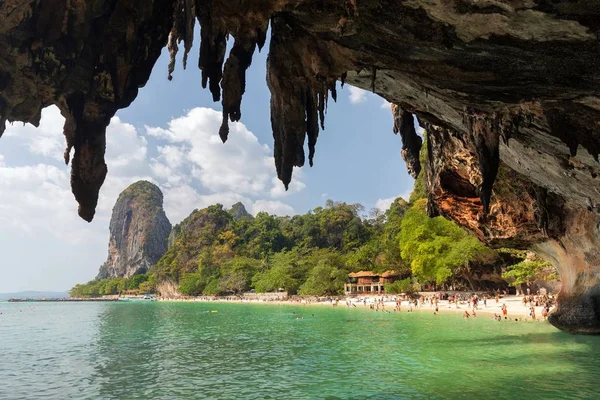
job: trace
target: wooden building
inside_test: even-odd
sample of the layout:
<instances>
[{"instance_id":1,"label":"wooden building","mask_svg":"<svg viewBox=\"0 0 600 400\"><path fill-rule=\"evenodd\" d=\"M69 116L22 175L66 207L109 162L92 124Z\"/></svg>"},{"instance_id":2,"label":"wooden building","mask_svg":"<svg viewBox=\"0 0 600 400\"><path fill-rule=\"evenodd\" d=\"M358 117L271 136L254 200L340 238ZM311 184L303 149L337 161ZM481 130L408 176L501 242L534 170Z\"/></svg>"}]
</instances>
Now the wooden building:
<instances>
[{"instance_id":1,"label":"wooden building","mask_svg":"<svg viewBox=\"0 0 600 400\"><path fill-rule=\"evenodd\" d=\"M345 291L346 295L351 295L380 294L384 293L384 283L392 283L401 278L399 273L393 270L389 270L382 273L376 273L372 271L361 271L349 274L347 282L345 285Z\"/></svg>"}]
</instances>

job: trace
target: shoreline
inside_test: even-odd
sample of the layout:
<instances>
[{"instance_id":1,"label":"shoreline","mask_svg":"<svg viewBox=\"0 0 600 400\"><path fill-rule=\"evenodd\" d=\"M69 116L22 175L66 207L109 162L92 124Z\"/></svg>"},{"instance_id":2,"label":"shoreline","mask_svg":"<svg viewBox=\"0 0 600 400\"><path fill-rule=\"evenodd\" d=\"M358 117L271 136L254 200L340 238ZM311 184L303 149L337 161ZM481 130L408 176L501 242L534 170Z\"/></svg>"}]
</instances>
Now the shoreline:
<instances>
[{"instance_id":1,"label":"shoreline","mask_svg":"<svg viewBox=\"0 0 600 400\"><path fill-rule=\"evenodd\" d=\"M136 303L145 302L196 303L211 304L209 303L285 306L303 307L310 306L338 308L351 308L389 313L422 312L436 314L435 305L428 303L421 303L417 306L410 305L408 300L401 300L400 310L396 310L396 298L392 296L368 296L357 298L344 298L337 300L337 305L335 299L320 301L315 298L304 298L284 299L280 298L264 299L229 298L201 297L176 298L157 297L152 300L130 299L125 297L117 298L61 299L22 299L3 302L10 303L48 302L66 303L89 302L119 302L126 303L131 300ZM522 296L510 295L502 298L496 303L494 298L488 299L486 307L481 301L475 310L476 314L486 317L500 316L511 321L530 322L534 321L530 315L530 307L523 305ZM467 302L451 303L447 300L438 300L438 313L464 314L467 310L472 318L477 318L472 316L473 308ZM545 321L542 315L543 306L536 306L535 311L535 321ZM507 307L507 319L502 314L502 305ZM550 312L555 308L551 307Z\"/></svg>"},{"instance_id":2,"label":"shoreline","mask_svg":"<svg viewBox=\"0 0 600 400\"><path fill-rule=\"evenodd\" d=\"M196 298L157 298L161 302L212 303L262 305L277 305L302 307L307 306L315 306L337 308L351 308L370 310L370 306L373 302L358 301L356 298L339 300L337 307L334 301L312 301L303 299L299 301L293 300L273 300L239 299L207 298L200 297ZM521 296L506 296L496 304L495 299L489 299L486 306L480 304L475 310L477 315L482 314L489 317L496 315L502 315L502 305L505 304L507 308L507 320L513 320L517 317L521 322L532 321L529 307L523 305ZM425 304L411 307L408 300L402 300L400 310L395 312L396 302L392 300L385 301L379 304L379 309L370 311L379 312L401 313L410 312L426 312L435 313L435 305ZM438 313L458 313L463 314L466 310L472 315L472 309L466 302L451 304L446 300L440 300L438 304ZM546 321L542 316L543 305L535 307L536 322ZM551 306L550 313L555 308ZM370 301L376 298L371 296Z\"/></svg>"}]
</instances>

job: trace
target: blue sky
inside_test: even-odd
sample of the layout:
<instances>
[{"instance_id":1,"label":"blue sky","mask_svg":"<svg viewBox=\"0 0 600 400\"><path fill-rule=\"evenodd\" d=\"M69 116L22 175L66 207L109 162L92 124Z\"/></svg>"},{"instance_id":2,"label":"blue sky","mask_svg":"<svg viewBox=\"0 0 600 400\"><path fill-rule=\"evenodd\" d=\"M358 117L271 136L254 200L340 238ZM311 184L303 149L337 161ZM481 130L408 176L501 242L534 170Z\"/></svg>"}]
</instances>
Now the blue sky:
<instances>
[{"instance_id":1,"label":"blue sky","mask_svg":"<svg viewBox=\"0 0 600 400\"><path fill-rule=\"evenodd\" d=\"M193 58L198 52L197 39L186 70L182 70L180 54L173 80L167 81L168 52L164 49L149 81L129 108L119 111L107 131L107 161L109 172L102 191L96 217L90 225L77 217L77 207L69 189L69 168L61 162L64 145L61 115L55 107L44 109L41 125L38 129L22 124L7 125L7 130L0 142L0 242L2 246L0 265L0 292L27 290L67 290L76 283L92 279L107 256L108 230L111 209L119 192L138 179L148 179L159 185L165 194L165 209L172 224L177 223L195 209L219 202L227 206L241 200L250 212L266 211L277 215L302 213L324 204L326 199L362 204L368 210L374 207L386 208L393 197L409 195L413 183L400 156L401 140L392 131L392 118L389 105L375 95L347 86L339 90L337 103L330 101L324 131L319 134L314 168L295 169L291 188L287 193L275 176L269 106L269 94L266 84L266 48L256 54L248 74L246 93L243 100L241 123L232 125L229 141L223 145L217 137L221 116L219 103L213 103L209 92L201 88L200 73Z\"/></svg>"}]
</instances>

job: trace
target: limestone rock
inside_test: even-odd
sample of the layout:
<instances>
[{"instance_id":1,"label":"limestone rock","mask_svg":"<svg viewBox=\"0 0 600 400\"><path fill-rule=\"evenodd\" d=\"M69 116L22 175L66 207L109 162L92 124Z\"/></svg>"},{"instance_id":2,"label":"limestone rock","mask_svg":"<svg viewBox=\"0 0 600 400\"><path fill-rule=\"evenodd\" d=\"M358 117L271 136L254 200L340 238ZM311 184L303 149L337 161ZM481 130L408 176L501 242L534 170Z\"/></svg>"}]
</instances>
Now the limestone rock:
<instances>
[{"instance_id":1,"label":"limestone rock","mask_svg":"<svg viewBox=\"0 0 600 400\"><path fill-rule=\"evenodd\" d=\"M147 272L149 268L157 262L167 250L167 239L171 230L171 225L163 209L163 194L157 186L147 181L138 181L127 188L121 193L113 209L110 225L110 233L108 259L101 267L98 276L99 278L130 277L136 274Z\"/></svg>"},{"instance_id":2,"label":"limestone rock","mask_svg":"<svg viewBox=\"0 0 600 400\"><path fill-rule=\"evenodd\" d=\"M230 210L228 211L232 216L234 220L238 220L239 219L249 217L247 218L252 218L252 215L248 213L243 203L239 202L234 204L233 204Z\"/></svg>"},{"instance_id":3,"label":"limestone rock","mask_svg":"<svg viewBox=\"0 0 600 400\"><path fill-rule=\"evenodd\" d=\"M167 75L172 79L179 45L183 42L183 66L191 47L196 20L202 25L199 61L203 87L208 87L215 101L222 101L223 119L219 137L226 141L230 122L241 120L246 71L256 50L264 45L269 25L271 34L266 80L271 93L271 115L276 173L287 188L295 167L303 166L307 157L312 167L319 132L323 127L329 97L336 99L338 80L371 91L394 103L407 119L414 115L429 132L431 145L427 162L430 212L442 214L475 231L481 239L499 246L506 244L543 248L564 275L561 297L567 299L551 321L565 330L587 332L600 332L600 309L596 301L600 288L600 234L600 162L600 4L596 1L570 0L425 0L152 0L58 0L54 1L6 0L0 4L0 135L6 121L39 122L41 108L56 103L65 117L66 162L73 148L71 184L82 218L91 221L107 168L104 162L105 127L118 109L128 106L145 83L162 48L167 45L172 58ZM415 157L420 146L407 122L396 127L407 141L402 152L413 174L418 168ZM231 52L226 56L227 41L232 38Z\"/></svg>"}]
</instances>

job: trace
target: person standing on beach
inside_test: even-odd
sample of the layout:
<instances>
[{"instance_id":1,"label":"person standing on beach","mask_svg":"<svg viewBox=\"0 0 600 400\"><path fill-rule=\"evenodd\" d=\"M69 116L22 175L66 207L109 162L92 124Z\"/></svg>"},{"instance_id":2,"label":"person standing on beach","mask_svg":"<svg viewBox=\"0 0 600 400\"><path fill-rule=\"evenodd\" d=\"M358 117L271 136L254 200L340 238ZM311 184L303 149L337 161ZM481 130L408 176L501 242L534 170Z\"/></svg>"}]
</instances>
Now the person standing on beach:
<instances>
[{"instance_id":1,"label":"person standing on beach","mask_svg":"<svg viewBox=\"0 0 600 400\"><path fill-rule=\"evenodd\" d=\"M506 304L503 304L502 307L502 312L503 316L505 316L506 318L507 314L507 308Z\"/></svg>"},{"instance_id":2,"label":"person standing on beach","mask_svg":"<svg viewBox=\"0 0 600 400\"><path fill-rule=\"evenodd\" d=\"M542 316L544 320L546 320L548 316L548 310L545 306L542 311Z\"/></svg>"}]
</instances>

